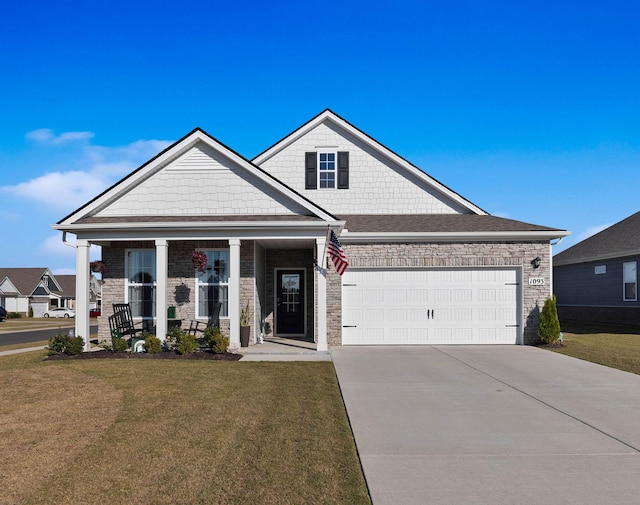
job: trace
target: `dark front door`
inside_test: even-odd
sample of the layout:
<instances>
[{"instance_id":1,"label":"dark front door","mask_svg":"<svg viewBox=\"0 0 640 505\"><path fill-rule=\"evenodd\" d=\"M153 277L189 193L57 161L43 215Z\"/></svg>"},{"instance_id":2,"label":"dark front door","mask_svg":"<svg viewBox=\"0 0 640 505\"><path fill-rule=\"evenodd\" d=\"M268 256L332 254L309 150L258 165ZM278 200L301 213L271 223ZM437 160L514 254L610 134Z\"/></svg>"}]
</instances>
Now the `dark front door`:
<instances>
[{"instance_id":1,"label":"dark front door","mask_svg":"<svg viewBox=\"0 0 640 505\"><path fill-rule=\"evenodd\" d=\"M277 270L277 281L276 305L277 319L277 324L276 331L278 335L304 335L305 297L304 270Z\"/></svg>"}]
</instances>

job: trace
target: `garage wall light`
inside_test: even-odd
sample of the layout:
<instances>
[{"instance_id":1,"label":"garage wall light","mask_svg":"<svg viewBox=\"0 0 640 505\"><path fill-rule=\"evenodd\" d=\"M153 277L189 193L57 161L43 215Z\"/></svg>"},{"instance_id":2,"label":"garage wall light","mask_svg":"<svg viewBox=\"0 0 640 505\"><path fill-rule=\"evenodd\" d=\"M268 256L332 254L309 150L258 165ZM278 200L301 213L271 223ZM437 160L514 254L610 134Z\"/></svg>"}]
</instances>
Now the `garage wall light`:
<instances>
[{"instance_id":1,"label":"garage wall light","mask_svg":"<svg viewBox=\"0 0 640 505\"><path fill-rule=\"evenodd\" d=\"M539 257L535 257L531 262L531 264L535 270L536 269L539 268L539 267L541 263L541 258Z\"/></svg>"}]
</instances>

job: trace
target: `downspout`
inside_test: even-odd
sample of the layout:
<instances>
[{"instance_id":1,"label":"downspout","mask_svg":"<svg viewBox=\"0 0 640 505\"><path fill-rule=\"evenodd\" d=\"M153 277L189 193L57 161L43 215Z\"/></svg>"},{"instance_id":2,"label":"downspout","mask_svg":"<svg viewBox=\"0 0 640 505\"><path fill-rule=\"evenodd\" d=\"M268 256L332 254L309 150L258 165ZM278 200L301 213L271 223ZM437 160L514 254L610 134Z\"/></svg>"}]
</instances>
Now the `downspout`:
<instances>
[{"instance_id":1,"label":"downspout","mask_svg":"<svg viewBox=\"0 0 640 505\"><path fill-rule=\"evenodd\" d=\"M63 231L62 239L63 243L64 244L71 247L75 249L76 247L76 245L67 241L66 239L67 233L66 231Z\"/></svg>"}]
</instances>

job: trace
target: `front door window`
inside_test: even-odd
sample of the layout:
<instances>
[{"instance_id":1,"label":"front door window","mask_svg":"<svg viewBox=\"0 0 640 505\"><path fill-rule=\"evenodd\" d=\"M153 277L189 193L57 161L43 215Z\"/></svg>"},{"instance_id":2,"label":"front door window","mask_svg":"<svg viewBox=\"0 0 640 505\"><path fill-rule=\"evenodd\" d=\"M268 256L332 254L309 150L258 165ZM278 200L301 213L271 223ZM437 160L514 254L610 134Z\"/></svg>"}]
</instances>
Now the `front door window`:
<instances>
[{"instance_id":1,"label":"front door window","mask_svg":"<svg viewBox=\"0 0 640 505\"><path fill-rule=\"evenodd\" d=\"M305 298L304 283L304 270L288 270L286 271L278 271L277 276L277 296L276 300L277 322L276 334L295 335L304 335L304 329Z\"/></svg>"}]
</instances>

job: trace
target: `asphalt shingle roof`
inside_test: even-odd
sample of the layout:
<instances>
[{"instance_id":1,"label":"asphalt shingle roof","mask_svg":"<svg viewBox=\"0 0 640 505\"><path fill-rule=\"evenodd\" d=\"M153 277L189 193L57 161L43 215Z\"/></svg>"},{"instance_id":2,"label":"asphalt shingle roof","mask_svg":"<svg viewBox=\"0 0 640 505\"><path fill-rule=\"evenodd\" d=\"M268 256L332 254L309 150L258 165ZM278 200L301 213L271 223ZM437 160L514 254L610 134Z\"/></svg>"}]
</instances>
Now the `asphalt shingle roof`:
<instances>
[{"instance_id":1,"label":"asphalt shingle roof","mask_svg":"<svg viewBox=\"0 0 640 505\"><path fill-rule=\"evenodd\" d=\"M629 256L640 253L640 211L629 217L561 252L554 256L554 265L556 266L600 260L610 258Z\"/></svg>"},{"instance_id":2,"label":"asphalt shingle roof","mask_svg":"<svg viewBox=\"0 0 640 505\"><path fill-rule=\"evenodd\" d=\"M6 277L8 277L22 295L30 295L37 286L41 279L43 274L48 270L44 267L38 268L0 268L0 282Z\"/></svg>"},{"instance_id":3,"label":"asphalt shingle roof","mask_svg":"<svg viewBox=\"0 0 640 505\"><path fill-rule=\"evenodd\" d=\"M413 233L465 232L469 233L480 232L506 232L541 231L564 231L556 229L489 215L463 214L436 214L396 215L390 214L388 215L343 215L339 218L346 220L345 228L350 232L365 232L374 233L397 232Z\"/></svg>"}]
</instances>

